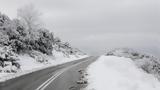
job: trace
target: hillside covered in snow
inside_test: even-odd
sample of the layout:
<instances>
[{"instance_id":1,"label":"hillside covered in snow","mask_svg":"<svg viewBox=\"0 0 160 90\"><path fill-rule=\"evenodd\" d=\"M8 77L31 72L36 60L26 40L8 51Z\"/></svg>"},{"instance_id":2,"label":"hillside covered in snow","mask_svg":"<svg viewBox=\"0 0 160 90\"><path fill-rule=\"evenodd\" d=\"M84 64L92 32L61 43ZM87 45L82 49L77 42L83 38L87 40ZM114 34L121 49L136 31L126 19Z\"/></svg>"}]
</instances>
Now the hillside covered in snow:
<instances>
[{"instance_id":1,"label":"hillside covered in snow","mask_svg":"<svg viewBox=\"0 0 160 90\"><path fill-rule=\"evenodd\" d=\"M74 49L68 42L64 42L59 38L54 36L53 32L51 32L44 27L40 27L38 22L36 22L38 17L39 16L35 16L36 14L33 8L29 10L26 7L19 10L18 17L14 19L10 19L9 17L4 14L0 13L0 77L5 76L9 74L12 74L28 70L32 70L36 68L41 68L47 65L54 65L59 64L73 60L85 57L87 55L75 47Z\"/></svg>"}]
</instances>

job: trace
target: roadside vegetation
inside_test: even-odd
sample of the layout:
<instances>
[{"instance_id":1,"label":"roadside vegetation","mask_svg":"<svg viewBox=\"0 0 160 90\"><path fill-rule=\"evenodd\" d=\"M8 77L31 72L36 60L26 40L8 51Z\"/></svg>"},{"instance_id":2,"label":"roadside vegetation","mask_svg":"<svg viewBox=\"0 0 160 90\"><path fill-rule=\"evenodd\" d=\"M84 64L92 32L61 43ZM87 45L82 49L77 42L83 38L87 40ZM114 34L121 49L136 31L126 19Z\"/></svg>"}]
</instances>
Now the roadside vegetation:
<instances>
[{"instance_id":1,"label":"roadside vegetation","mask_svg":"<svg viewBox=\"0 0 160 90\"><path fill-rule=\"evenodd\" d=\"M37 61L42 63L47 61L45 57L43 56L54 56L54 55L53 51L60 52L62 52L63 53L65 57L69 57L69 55L73 55L77 56L84 53L77 49L72 47L71 46L68 42L62 42L60 38L59 37L55 37L54 33L49 30L45 28L41 21L41 14L38 10L37 11L33 5L27 5L29 6L25 6L17 10L17 18L11 19L6 15L1 13L0 14L0 72L16 72L18 68L19 70L21 67L21 66L17 61L19 60L18 55L23 54L27 54L31 57L36 59ZM3 69L8 66L12 66L12 68L10 69L3 70Z\"/></svg>"},{"instance_id":2,"label":"roadside vegetation","mask_svg":"<svg viewBox=\"0 0 160 90\"><path fill-rule=\"evenodd\" d=\"M155 75L160 81L160 59L155 57L155 56L144 54L131 49L125 48L118 48L120 49L115 49L107 53L106 56L116 56L129 58L133 60L138 67L142 69L146 72L150 74L151 74Z\"/></svg>"}]
</instances>

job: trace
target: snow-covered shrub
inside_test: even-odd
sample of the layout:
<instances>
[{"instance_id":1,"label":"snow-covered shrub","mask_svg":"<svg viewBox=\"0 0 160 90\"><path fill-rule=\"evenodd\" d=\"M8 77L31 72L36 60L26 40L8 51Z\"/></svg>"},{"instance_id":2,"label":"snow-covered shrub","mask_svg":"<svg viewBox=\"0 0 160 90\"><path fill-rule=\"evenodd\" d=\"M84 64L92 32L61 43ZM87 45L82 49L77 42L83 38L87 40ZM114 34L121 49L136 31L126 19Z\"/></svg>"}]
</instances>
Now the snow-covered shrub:
<instances>
[{"instance_id":1,"label":"snow-covered shrub","mask_svg":"<svg viewBox=\"0 0 160 90\"><path fill-rule=\"evenodd\" d=\"M148 57L149 59L150 56L143 54L140 53L134 50L126 48L117 48L119 49L115 49L111 51L107 52L107 54L105 55L109 56L113 55L114 56L124 57L133 59L133 60L137 59L141 59L145 57Z\"/></svg>"},{"instance_id":2,"label":"snow-covered shrub","mask_svg":"<svg viewBox=\"0 0 160 90\"><path fill-rule=\"evenodd\" d=\"M6 33L0 32L0 44L3 45L8 45L9 41L9 39L8 35L4 34Z\"/></svg>"},{"instance_id":3,"label":"snow-covered shrub","mask_svg":"<svg viewBox=\"0 0 160 90\"><path fill-rule=\"evenodd\" d=\"M48 62L47 55L44 54L40 52L36 51L31 51L29 55L37 61L37 62L42 63L47 63Z\"/></svg>"},{"instance_id":4,"label":"snow-covered shrub","mask_svg":"<svg viewBox=\"0 0 160 90\"><path fill-rule=\"evenodd\" d=\"M78 49L77 48L73 48L68 42L60 42L62 41L58 38L55 38L54 40L55 44L53 46L54 50L58 51L59 52L63 53L64 58L65 57L68 57L69 59L70 55L74 55L75 57L79 57L81 55L87 55Z\"/></svg>"},{"instance_id":5,"label":"snow-covered shrub","mask_svg":"<svg viewBox=\"0 0 160 90\"><path fill-rule=\"evenodd\" d=\"M4 30L6 28L4 27L8 25L9 22L10 24L11 19L10 21L9 17L1 13L0 14L0 29Z\"/></svg>"},{"instance_id":6,"label":"snow-covered shrub","mask_svg":"<svg viewBox=\"0 0 160 90\"><path fill-rule=\"evenodd\" d=\"M116 49L111 51L106 54L108 56L118 56L122 57L131 58L135 63L138 67L142 69L148 73L153 74L160 80L160 59L157 58L150 55L143 54L138 52L131 49L125 48L121 48L123 49Z\"/></svg>"},{"instance_id":7,"label":"snow-covered shrub","mask_svg":"<svg viewBox=\"0 0 160 90\"><path fill-rule=\"evenodd\" d=\"M53 38L54 40L53 35L53 34L48 31L49 30L43 29L39 29L41 30L38 30L39 37L38 40L36 40L32 42L31 43L32 46L34 50L37 50L45 54L50 55L52 54L53 46L52 47L53 43Z\"/></svg>"},{"instance_id":8,"label":"snow-covered shrub","mask_svg":"<svg viewBox=\"0 0 160 90\"><path fill-rule=\"evenodd\" d=\"M11 20L5 15L0 13L0 37L1 35L0 40L0 44L3 45L8 45L9 39L9 37L7 32L9 27L11 27Z\"/></svg>"},{"instance_id":9,"label":"snow-covered shrub","mask_svg":"<svg viewBox=\"0 0 160 90\"><path fill-rule=\"evenodd\" d=\"M20 70L20 65L17 61L19 60L18 56L14 53L10 47L4 46L2 47L0 47L0 67L4 68L3 69L3 70L7 70L7 72L16 72L19 68ZM11 67L7 69L4 69L8 67ZM13 68L14 67L16 68Z\"/></svg>"},{"instance_id":10,"label":"snow-covered shrub","mask_svg":"<svg viewBox=\"0 0 160 90\"><path fill-rule=\"evenodd\" d=\"M11 40L11 45L13 49L14 52L19 53L24 52L27 48L26 44L21 41L20 41L16 39L15 40Z\"/></svg>"},{"instance_id":11,"label":"snow-covered shrub","mask_svg":"<svg viewBox=\"0 0 160 90\"><path fill-rule=\"evenodd\" d=\"M19 34L19 38L24 37L22 38L27 38L27 36L29 33L25 26L24 25L21 21L17 19L13 19L13 21L12 21L14 26L16 30ZM29 38L29 37L28 36L28 38ZM21 38L21 40L22 40L22 39Z\"/></svg>"}]
</instances>

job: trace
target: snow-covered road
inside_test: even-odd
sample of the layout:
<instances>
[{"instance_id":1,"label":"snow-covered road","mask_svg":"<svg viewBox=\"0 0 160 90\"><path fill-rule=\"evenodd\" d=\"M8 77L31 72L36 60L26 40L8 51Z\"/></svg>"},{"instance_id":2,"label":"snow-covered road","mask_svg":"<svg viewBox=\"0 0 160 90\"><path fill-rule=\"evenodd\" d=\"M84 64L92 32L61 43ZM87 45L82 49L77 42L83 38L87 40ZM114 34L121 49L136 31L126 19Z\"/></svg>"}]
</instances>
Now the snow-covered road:
<instances>
[{"instance_id":1,"label":"snow-covered road","mask_svg":"<svg viewBox=\"0 0 160 90\"><path fill-rule=\"evenodd\" d=\"M89 85L88 86L86 89L87 90L160 90L160 83L153 75L149 74L148 74L141 69L137 67L131 59L122 57L110 56L101 56L99 59L88 67L87 71L89 75L87 78L88 78Z\"/></svg>"}]
</instances>

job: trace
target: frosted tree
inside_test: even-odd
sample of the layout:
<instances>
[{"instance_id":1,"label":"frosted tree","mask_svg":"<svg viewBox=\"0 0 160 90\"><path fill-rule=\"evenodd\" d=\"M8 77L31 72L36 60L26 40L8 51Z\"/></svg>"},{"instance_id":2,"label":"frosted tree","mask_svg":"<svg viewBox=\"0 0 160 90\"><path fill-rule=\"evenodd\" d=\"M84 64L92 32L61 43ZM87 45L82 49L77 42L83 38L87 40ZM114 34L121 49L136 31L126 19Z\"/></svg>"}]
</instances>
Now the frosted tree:
<instances>
[{"instance_id":1,"label":"frosted tree","mask_svg":"<svg viewBox=\"0 0 160 90\"><path fill-rule=\"evenodd\" d=\"M35 29L41 26L41 19L40 18L42 14L37 10L33 4L28 4L30 5L27 5L18 9L17 11L17 15L19 19L23 21L27 27L27 29L31 29L29 30Z\"/></svg>"},{"instance_id":2,"label":"frosted tree","mask_svg":"<svg viewBox=\"0 0 160 90\"><path fill-rule=\"evenodd\" d=\"M37 33L38 34L36 30L37 30L42 27L42 22L40 18L42 14L37 10L33 4L28 4L30 5L27 5L18 9L17 12L18 19L20 19L23 23L25 27L28 31L30 36L29 37L33 39L37 39L38 38L37 35L38 37Z\"/></svg>"},{"instance_id":3,"label":"frosted tree","mask_svg":"<svg viewBox=\"0 0 160 90\"><path fill-rule=\"evenodd\" d=\"M7 45L9 41L9 39L8 35L4 34L6 33L0 32L0 44L3 45Z\"/></svg>"}]
</instances>

